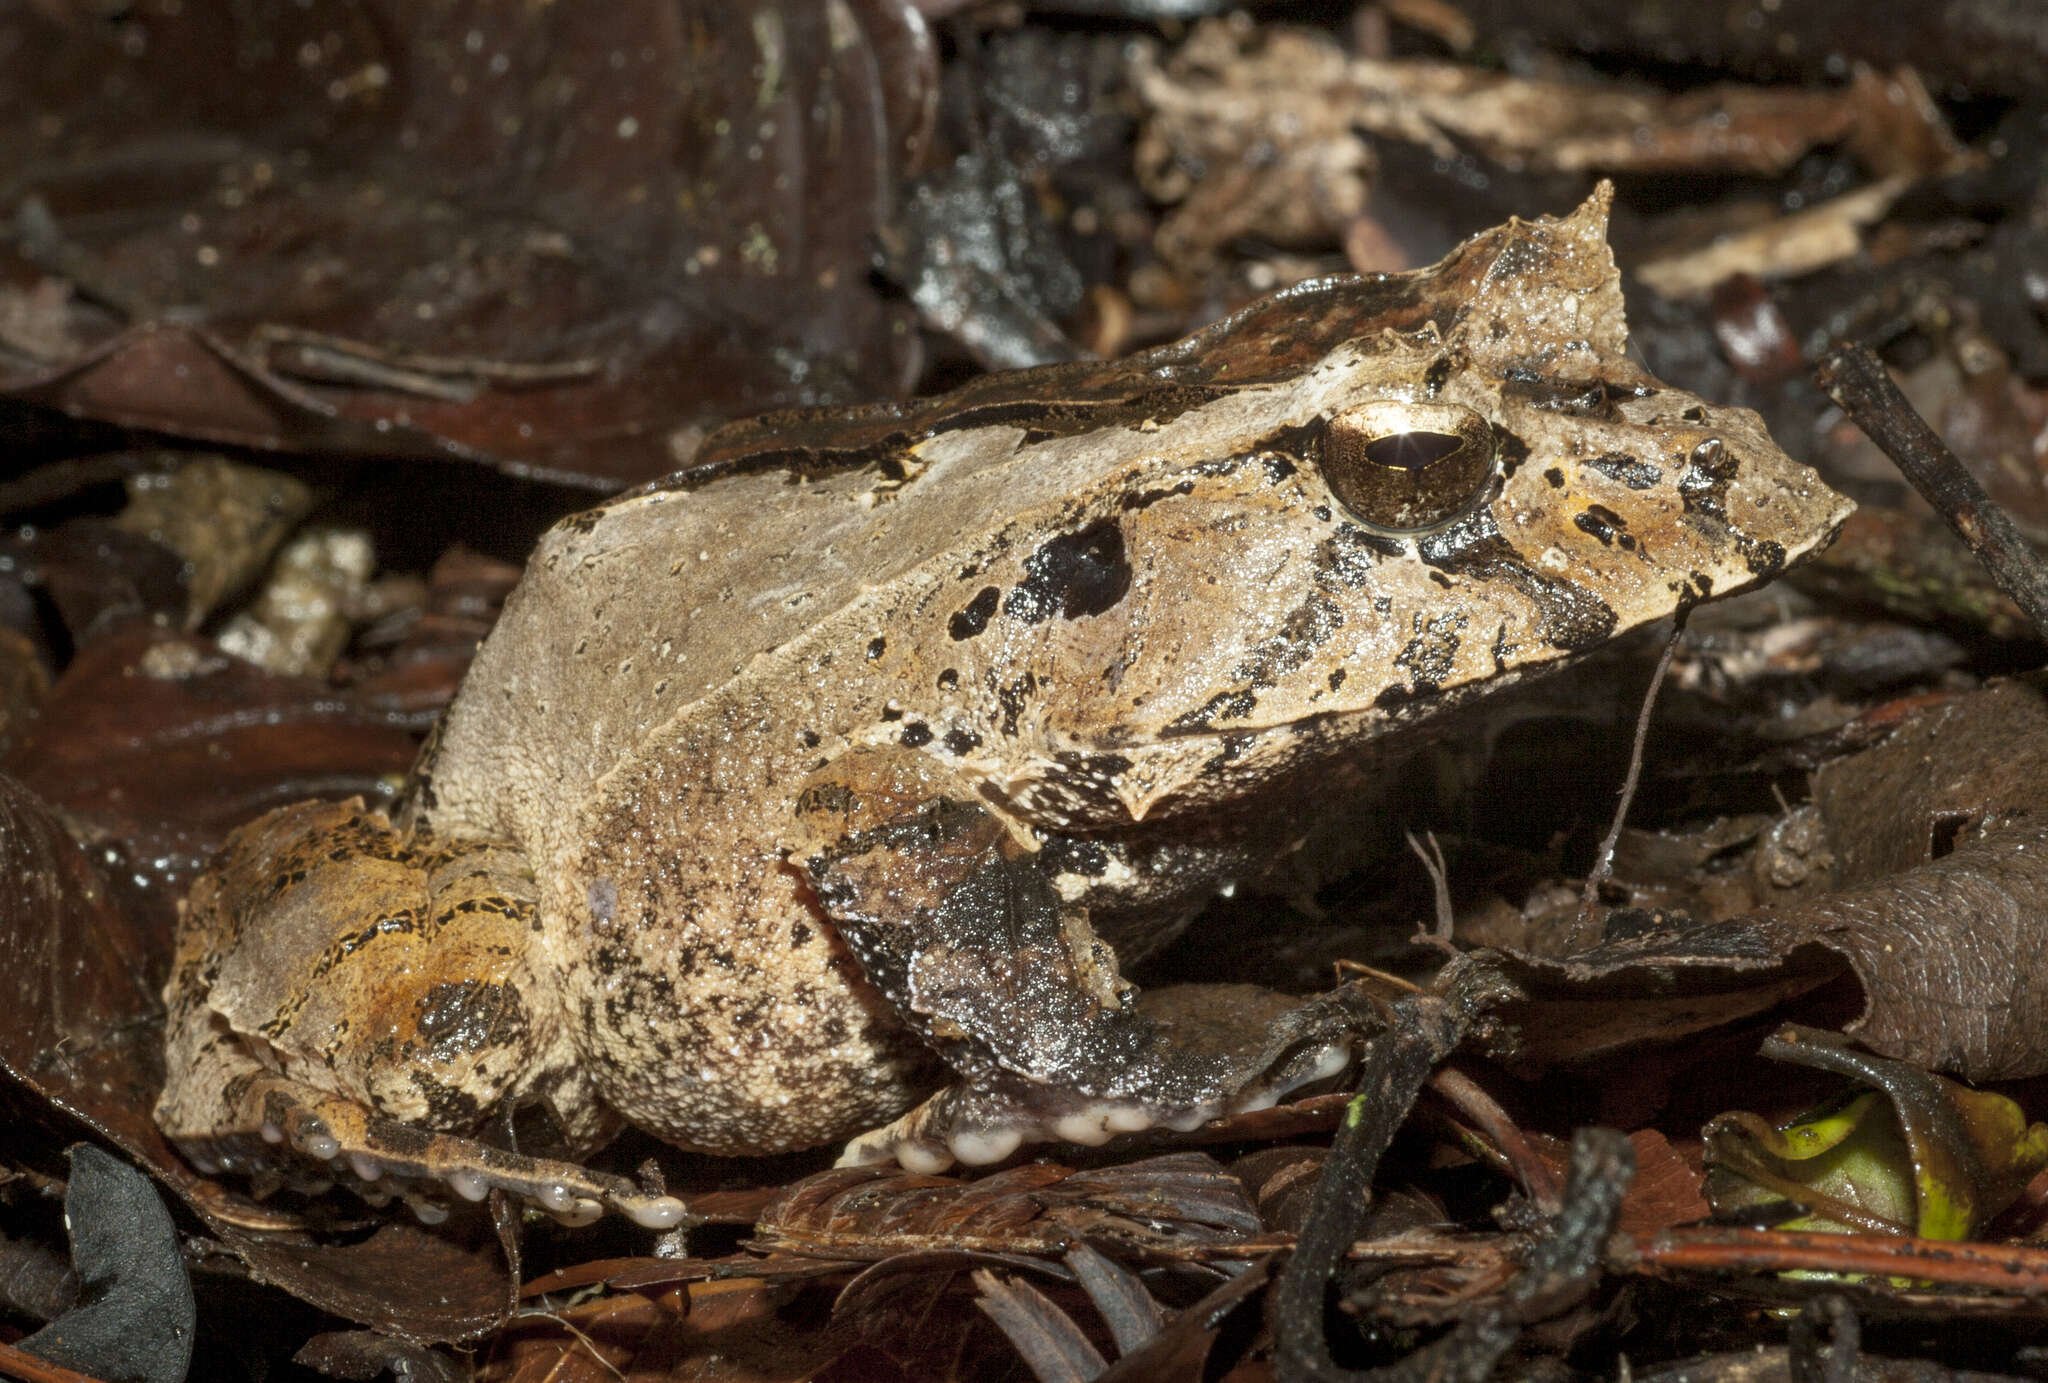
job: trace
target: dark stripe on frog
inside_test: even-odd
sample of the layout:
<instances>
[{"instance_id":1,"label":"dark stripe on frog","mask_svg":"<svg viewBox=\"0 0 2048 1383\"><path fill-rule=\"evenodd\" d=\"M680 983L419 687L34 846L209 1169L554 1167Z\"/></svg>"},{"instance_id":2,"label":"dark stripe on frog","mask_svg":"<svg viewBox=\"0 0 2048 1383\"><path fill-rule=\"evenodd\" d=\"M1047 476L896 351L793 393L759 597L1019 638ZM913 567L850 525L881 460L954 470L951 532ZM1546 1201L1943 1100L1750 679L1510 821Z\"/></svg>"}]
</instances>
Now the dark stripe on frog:
<instances>
[{"instance_id":1,"label":"dark stripe on frog","mask_svg":"<svg viewBox=\"0 0 2048 1383\"><path fill-rule=\"evenodd\" d=\"M1202 706L1176 718L1160 729L1161 737L1176 737L1210 732L1215 719L1243 719L1257 706L1257 695L1247 687L1214 695Z\"/></svg>"},{"instance_id":2,"label":"dark stripe on frog","mask_svg":"<svg viewBox=\"0 0 2048 1383\"><path fill-rule=\"evenodd\" d=\"M376 919L358 931L333 941L314 964L305 981L298 984L292 997L258 1028L258 1034L273 1041L291 1031L301 1011L310 1000L315 989L312 982L326 975L338 964L380 937L391 935L418 935L422 929L421 915L414 909L401 909Z\"/></svg>"},{"instance_id":3,"label":"dark stripe on frog","mask_svg":"<svg viewBox=\"0 0 2048 1383\"><path fill-rule=\"evenodd\" d=\"M1647 386L1623 386L1603 379L1571 380L1553 378L1533 369L1516 366L1503 372L1503 398L1520 400L1534 407L1571 416L1607 421L1620 421L1620 415L1615 405L1619 399L1653 397L1658 390Z\"/></svg>"},{"instance_id":4,"label":"dark stripe on frog","mask_svg":"<svg viewBox=\"0 0 2048 1383\"><path fill-rule=\"evenodd\" d=\"M725 476L781 470L810 479L872 466L887 481L900 481L907 473L901 458L914 446L948 434L988 427L1020 427L1025 445L1112 428L1167 423L1235 389L1156 385L1138 392L1099 399L998 398L955 401L956 395L929 401L840 410L806 410L769 414L729 425L709 438L693 466L633 493L667 490L687 491ZM994 374L988 380L1010 382L1013 376Z\"/></svg>"},{"instance_id":5,"label":"dark stripe on frog","mask_svg":"<svg viewBox=\"0 0 2048 1383\"><path fill-rule=\"evenodd\" d=\"M1615 611L1604 599L1585 587L1539 571L1508 543L1496 526L1490 512L1480 510L1441 532L1417 541L1417 551L1426 564L1442 572L1481 585L1504 585L1515 589L1535 605L1539 615L1539 637L1552 647L1567 652L1587 651L1609 638L1619 622Z\"/></svg>"},{"instance_id":6,"label":"dark stripe on frog","mask_svg":"<svg viewBox=\"0 0 2048 1383\"><path fill-rule=\"evenodd\" d=\"M1278 632L1268 637L1252 648L1234 670L1233 675L1255 689L1270 687L1282 676L1305 664L1316 650L1343 626L1344 616L1336 601L1322 591L1310 594L1285 617Z\"/></svg>"},{"instance_id":7,"label":"dark stripe on frog","mask_svg":"<svg viewBox=\"0 0 2048 1383\"><path fill-rule=\"evenodd\" d=\"M707 437L690 466L627 494L694 489L722 476L782 469L810 477L886 463L922 440L968 428L1009 424L1036 438L1071 435L1110 426L1167 423L1192 408L1235 391L1291 378L1344 341L1394 332L1451 331L1457 308L1443 306L1452 293L1427 298L1419 275L1342 275L1305 281L1269 296L1181 340L1114 362L1073 362L989 375L935 398L852 408L783 410L729 423Z\"/></svg>"}]
</instances>

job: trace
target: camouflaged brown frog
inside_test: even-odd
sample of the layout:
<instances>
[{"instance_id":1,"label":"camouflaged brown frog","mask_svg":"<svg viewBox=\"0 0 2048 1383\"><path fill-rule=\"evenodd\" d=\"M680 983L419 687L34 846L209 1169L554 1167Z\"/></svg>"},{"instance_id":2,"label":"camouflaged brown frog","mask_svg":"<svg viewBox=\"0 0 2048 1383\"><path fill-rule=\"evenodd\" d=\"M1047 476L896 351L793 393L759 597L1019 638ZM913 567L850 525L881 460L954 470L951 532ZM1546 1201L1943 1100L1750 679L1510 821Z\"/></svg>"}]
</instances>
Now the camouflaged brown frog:
<instances>
[{"instance_id":1,"label":"camouflaged brown frog","mask_svg":"<svg viewBox=\"0 0 2048 1383\"><path fill-rule=\"evenodd\" d=\"M1120 968L1161 946L1218 890L1271 877L1303 842L1370 811L1387 766L1437 716L1695 602L1759 584L1828 541L1850 506L1775 446L1756 417L1664 386L1630 362L1602 191L1566 220L1510 221L1422 272L1306 281L1182 341L1125 360L993 375L929 402L751 420L714 435L694 469L564 521L546 535L395 812L307 802L241 829L192 892L172 981L163 1128L204 1171L328 1166L434 1214L440 1186L473 1200L500 1186L575 1220L613 1207L655 1226L682 1218L681 1202L575 1164L628 1123L694 1151L768 1154L852 1139L845 1156L928 1169L998 1161L1032 1140L1083 1142L1255 1108L1344 1067L1356 1028L1341 1005L1271 1001L1225 985L1135 992Z\"/></svg>"}]
</instances>

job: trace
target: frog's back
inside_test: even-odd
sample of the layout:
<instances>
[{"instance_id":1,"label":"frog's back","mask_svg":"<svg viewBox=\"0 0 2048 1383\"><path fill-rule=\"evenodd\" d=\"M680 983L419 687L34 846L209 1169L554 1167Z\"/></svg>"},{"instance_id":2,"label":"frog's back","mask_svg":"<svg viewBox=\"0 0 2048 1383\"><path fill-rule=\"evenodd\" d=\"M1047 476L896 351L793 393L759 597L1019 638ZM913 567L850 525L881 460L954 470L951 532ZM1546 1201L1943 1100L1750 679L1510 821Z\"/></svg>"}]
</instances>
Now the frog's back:
<instances>
[{"instance_id":1,"label":"frog's back","mask_svg":"<svg viewBox=\"0 0 2048 1383\"><path fill-rule=\"evenodd\" d=\"M727 693L755 691L758 680L795 724L793 701L808 701L804 724L835 730L834 687L792 686L772 655L799 638L826 633L854 650L897 627L886 612L912 572L941 558L976 549L1023 510L1059 503L1129 459L1067 439L1026 444L1021 428L993 425L927 439L898 466L856 465L815 478L770 471L653 488L563 520L543 538L496 628L481 649L423 767L423 800L436 827L523 839L587 800L597 781Z\"/></svg>"}]
</instances>

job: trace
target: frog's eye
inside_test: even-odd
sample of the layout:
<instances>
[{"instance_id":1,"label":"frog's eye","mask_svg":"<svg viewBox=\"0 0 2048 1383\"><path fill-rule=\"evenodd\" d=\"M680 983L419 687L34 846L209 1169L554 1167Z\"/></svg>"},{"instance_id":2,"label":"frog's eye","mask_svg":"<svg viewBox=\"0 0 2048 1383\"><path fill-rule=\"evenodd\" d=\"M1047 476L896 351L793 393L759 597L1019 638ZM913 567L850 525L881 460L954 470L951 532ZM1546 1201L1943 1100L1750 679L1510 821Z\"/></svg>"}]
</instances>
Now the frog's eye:
<instances>
[{"instance_id":1,"label":"frog's eye","mask_svg":"<svg viewBox=\"0 0 2048 1383\"><path fill-rule=\"evenodd\" d=\"M1495 477L1496 447L1492 428L1480 414L1454 403L1384 400L1354 406L1334 414L1324 427L1319 456L1321 473L1336 498L1356 517L1373 528L1404 535L1444 527L1485 497Z\"/></svg>"}]
</instances>

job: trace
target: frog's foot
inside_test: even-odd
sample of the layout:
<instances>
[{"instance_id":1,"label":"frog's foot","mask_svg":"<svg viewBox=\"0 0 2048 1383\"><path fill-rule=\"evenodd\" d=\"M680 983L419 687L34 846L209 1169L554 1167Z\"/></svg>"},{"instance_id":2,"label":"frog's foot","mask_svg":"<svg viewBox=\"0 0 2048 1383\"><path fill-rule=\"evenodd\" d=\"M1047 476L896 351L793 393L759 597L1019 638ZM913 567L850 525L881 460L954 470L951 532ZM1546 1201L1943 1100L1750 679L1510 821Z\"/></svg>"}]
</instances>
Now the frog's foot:
<instances>
[{"instance_id":1,"label":"frog's foot","mask_svg":"<svg viewBox=\"0 0 2048 1383\"><path fill-rule=\"evenodd\" d=\"M449 1215L448 1199L479 1202L500 1189L568 1224L587 1224L609 1209L651 1229L670 1229L689 1218L685 1204L675 1197L649 1193L625 1178L592 1172L572 1163L520 1155L463 1136L423 1130L378 1116L353 1100L323 1092L284 1077L266 1074L242 1078L226 1093L232 1116L215 1132L171 1135L195 1167L205 1174L232 1172L314 1193L337 1181L350 1185L374 1206L402 1198L424 1223L437 1223Z\"/></svg>"},{"instance_id":2,"label":"frog's foot","mask_svg":"<svg viewBox=\"0 0 2048 1383\"><path fill-rule=\"evenodd\" d=\"M1024 845L1000 817L933 761L905 749L849 752L815 774L798 799L799 819L817 842L806 860L820 903L869 978L960 1076L962 1082L901 1122L857 1141L847 1155L856 1162L895 1156L911 1167L999 1161L1027 1139L1101 1143L1112 1135L1161 1125L1188 1129L1213 1117L1273 1103L1291 1088L1337 1073L1369 1015L1336 996L1303 1002L1244 985L1181 986L1143 995L1122 980L1114 953L1061 897L1049 853Z\"/></svg>"},{"instance_id":3,"label":"frog's foot","mask_svg":"<svg viewBox=\"0 0 2048 1383\"><path fill-rule=\"evenodd\" d=\"M1270 1108L1294 1092L1338 1076L1350 1066L1360 1029L1341 1005L1320 999L1300 1003L1248 985L1188 985L1147 992L1138 999L1138 1017L1159 1025L1173 1040L1157 1049L1158 1061L1103 1073L1103 1078L1062 1085L1034 1082L1004 1071L949 1087L893 1122L850 1141L838 1161L842 1167L896 1161L911 1173L936 1174L954 1164L979 1167L1004 1160L1025 1145L1052 1141L1096 1147L1119 1135L1163 1129L1186 1133L1216 1118Z\"/></svg>"}]
</instances>

